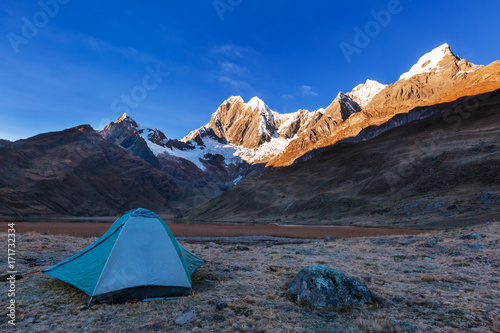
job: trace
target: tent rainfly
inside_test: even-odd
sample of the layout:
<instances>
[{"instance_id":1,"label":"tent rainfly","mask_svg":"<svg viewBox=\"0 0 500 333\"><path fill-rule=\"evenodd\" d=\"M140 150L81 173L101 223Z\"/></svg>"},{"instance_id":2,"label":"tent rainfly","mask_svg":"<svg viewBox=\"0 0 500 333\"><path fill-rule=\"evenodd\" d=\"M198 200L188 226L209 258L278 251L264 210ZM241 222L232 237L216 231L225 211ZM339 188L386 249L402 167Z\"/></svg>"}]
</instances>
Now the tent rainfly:
<instances>
[{"instance_id":1,"label":"tent rainfly","mask_svg":"<svg viewBox=\"0 0 500 333\"><path fill-rule=\"evenodd\" d=\"M179 244L166 224L154 213L145 209L139 208L126 213L113 223L111 227L98 239L82 251L51 267L44 270L43 272L70 284L83 291L90 296L89 304L93 301L99 302L122 301L134 299L143 300L149 298L160 298L190 295L192 286L191 275L197 268L205 264L204 260L195 255Z\"/></svg>"}]
</instances>

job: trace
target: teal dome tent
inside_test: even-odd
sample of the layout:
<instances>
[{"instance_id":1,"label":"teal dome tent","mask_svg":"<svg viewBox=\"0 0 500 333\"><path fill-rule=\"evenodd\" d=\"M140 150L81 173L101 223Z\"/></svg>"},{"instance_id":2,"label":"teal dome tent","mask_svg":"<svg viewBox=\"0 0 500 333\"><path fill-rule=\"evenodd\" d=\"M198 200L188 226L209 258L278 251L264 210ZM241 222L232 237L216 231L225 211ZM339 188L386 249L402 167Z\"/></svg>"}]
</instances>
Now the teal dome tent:
<instances>
[{"instance_id":1,"label":"teal dome tent","mask_svg":"<svg viewBox=\"0 0 500 333\"><path fill-rule=\"evenodd\" d=\"M195 255L179 244L166 224L154 213L145 209L139 208L126 213L113 223L111 227L98 239L82 251L51 267L44 270L43 272L70 284L83 291L91 297L89 302L120 301L135 299L160 298L190 295L192 286L191 275L195 270L204 264L204 260Z\"/></svg>"}]
</instances>

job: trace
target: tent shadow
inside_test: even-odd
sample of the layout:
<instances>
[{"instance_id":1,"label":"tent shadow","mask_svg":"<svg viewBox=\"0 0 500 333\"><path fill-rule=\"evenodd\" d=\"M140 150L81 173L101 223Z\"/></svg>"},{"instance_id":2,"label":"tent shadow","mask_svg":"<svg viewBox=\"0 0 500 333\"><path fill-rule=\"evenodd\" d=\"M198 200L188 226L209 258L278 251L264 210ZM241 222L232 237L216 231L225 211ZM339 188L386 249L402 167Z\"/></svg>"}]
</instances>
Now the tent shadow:
<instances>
[{"instance_id":1,"label":"tent shadow","mask_svg":"<svg viewBox=\"0 0 500 333\"><path fill-rule=\"evenodd\" d=\"M77 288L67 283L52 277L51 276L50 280L40 282L41 289L44 294L47 300L51 299L55 299L57 303L62 303L67 304L72 303L76 306L82 305L86 305L89 299L89 296Z\"/></svg>"}]
</instances>

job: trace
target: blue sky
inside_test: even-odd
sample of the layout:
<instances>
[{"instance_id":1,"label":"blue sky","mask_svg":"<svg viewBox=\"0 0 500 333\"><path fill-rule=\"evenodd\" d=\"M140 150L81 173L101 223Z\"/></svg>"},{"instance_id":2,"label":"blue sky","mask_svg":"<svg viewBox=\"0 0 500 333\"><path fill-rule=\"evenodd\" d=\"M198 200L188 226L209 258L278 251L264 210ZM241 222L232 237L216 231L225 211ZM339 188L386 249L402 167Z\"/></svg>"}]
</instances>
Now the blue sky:
<instances>
[{"instance_id":1,"label":"blue sky","mask_svg":"<svg viewBox=\"0 0 500 333\"><path fill-rule=\"evenodd\" d=\"M207 123L211 115L221 103L231 95L240 95L247 101L254 96L259 96L274 110L284 113L304 109L314 110L329 105L339 91L347 92L369 78L386 84L394 82L416 62L421 55L444 43L449 43L454 53L476 64L487 64L500 58L500 3L496 1L469 1L455 0L433 1L416 0L364 1L281 1L241 0L134 1L58 0L41 0L46 12L37 1L2 0L0 6L0 138L13 140L27 137L43 132L60 130L82 124L90 124L98 130L125 111L140 123L158 127L170 138L182 138L190 131ZM356 28L365 33L369 31L368 42L355 44ZM341 48L342 43L358 48L347 59ZM375 23L373 13L388 13L380 23ZM122 97L128 95L134 96L126 102Z\"/></svg>"}]
</instances>

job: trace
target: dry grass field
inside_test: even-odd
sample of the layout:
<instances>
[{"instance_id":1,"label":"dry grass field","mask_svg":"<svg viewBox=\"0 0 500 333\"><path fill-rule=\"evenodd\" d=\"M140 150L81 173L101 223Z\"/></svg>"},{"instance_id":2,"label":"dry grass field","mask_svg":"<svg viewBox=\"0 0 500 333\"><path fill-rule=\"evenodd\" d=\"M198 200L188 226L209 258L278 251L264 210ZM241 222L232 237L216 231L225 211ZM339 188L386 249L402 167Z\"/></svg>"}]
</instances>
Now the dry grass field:
<instances>
[{"instance_id":1,"label":"dry grass field","mask_svg":"<svg viewBox=\"0 0 500 333\"><path fill-rule=\"evenodd\" d=\"M416 235L364 237L347 239L298 241L288 240L281 242L274 238L267 242L262 236L258 242L239 237L236 242L215 238L210 241L183 242L188 248L209 262L193 274L195 295L176 299L124 304L96 304L89 310L80 311L88 299L84 293L56 279L41 273L29 275L17 281L17 332L151 332L155 331L190 332L500 332L500 223L494 222L467 228L432 232ZM287 290L287 284L302 267L318 264L343 271L346 275L356 277L380 298L380 303L330 311L320 311L297 305ZM80 250L97 238L91 238L31 233L17 233L17 268L22 273L42 270ZM174 316L189 307L197 312L197 320L180 327L173 324ZM7 323L6 308L2 305L0 332L14 331ZM7 304L8 282L0 282L0 299L2 304ZM2 252L6 253L7 236L4 232L0 237ZM481 234L482 239L462 239L473 233ZM7 267L6 254L0 257L0 266ZM216 305L224 301L228 306L218 310ZM237 250L238 245L246 246L250 250Z\"/></svg>"}]
</instances>

